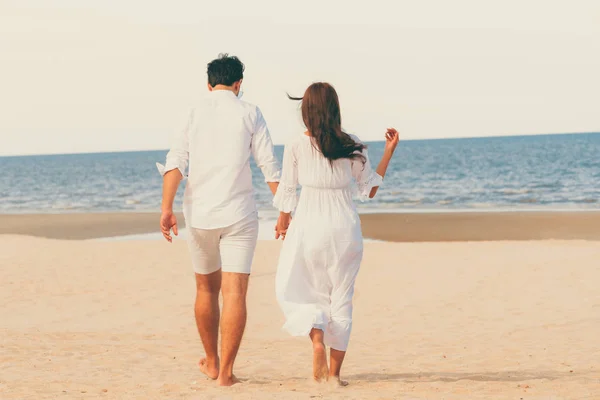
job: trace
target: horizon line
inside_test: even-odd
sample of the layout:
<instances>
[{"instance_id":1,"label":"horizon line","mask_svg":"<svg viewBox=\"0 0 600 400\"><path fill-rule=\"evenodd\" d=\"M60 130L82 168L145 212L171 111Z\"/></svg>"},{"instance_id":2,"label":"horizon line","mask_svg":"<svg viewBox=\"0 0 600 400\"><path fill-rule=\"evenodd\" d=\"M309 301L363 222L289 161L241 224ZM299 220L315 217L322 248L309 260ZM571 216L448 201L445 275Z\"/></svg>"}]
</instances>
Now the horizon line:
<instances>
[{"instance_id":1,"label":"horizon line","mask_svg":"<svg viewBox=\"0 0 600 400\"><path fill-rule=\"evenodd\" d=\"M486 139L492 139L518 137L549 136L579 135L600 134L600 130L598 131L570 132L540 133L528 134L513 134L501 135L479 136L438 137L426 138L419 139L415 138L401 139L400 142L437 141L445 140ZM161 151L168 151L168 149L160 148L156 148L152 149L118 150L86 151L82 152L52 153L8 154L0 154L0 158L23 157L50 156L86 155L101 154L130 153L144 152ZM384 140L368 140L364 143L377 143L384 142ZM274 144L274 146L282 146L285 144Z\"/></svg>"}]
</instances>

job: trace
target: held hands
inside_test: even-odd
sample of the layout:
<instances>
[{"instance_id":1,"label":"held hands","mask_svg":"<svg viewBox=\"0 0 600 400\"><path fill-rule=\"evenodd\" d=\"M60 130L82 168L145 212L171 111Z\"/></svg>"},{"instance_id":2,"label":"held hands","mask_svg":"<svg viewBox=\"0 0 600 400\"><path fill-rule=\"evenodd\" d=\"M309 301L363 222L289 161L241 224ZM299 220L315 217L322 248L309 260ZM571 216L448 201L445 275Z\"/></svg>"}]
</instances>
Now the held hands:
<instances>
[{"instance_id":1,"label":"held hands","mask_svg":"<svg viewBox=\"0 0 600 400\"><path fill-rule=\"evenodd\" d=\"M385 149L384 151L391 156L394 152L399 141L399 133L393 128L388 128L385 135L386 141L385 145Z\"/></svg>"},{"instance_id":2,"label":"held hands","mask_svg":"<svg viewBox=\"0 0 600 400\"><path fill-rule=\"evenodd\" d=\"M178 234L177 220L175 215L172 210L168 210L161 213L160 224L161 231L166 240L171 243L172 242L171 229L172 229L175 236L179 235Z\"/></svg>"},{"instance_id":3,"label":"held hands","mask_svg":"<svg viewBox=\"0 0 600 400\"><path fill-rule=\"evenodd\" d=\"M275 239L280 239L285 240L285 237L291 221L291 214L289 213L285 213L281 212L279 217L277 223L275 227Z\"/></svg>"}]
</instances>

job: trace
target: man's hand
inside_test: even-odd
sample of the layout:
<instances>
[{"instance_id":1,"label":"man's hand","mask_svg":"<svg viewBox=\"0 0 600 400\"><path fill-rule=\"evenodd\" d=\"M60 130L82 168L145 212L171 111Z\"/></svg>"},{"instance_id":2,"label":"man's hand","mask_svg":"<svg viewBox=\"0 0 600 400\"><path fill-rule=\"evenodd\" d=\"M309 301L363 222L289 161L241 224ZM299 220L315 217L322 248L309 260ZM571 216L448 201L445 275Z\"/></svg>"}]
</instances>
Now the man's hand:
<instances>
[{"instance_id":1,"label":"man's hand","mask_svg":"<svg viewBox=\"0 0 600 400\"><path fill-rule=\"evenodd\" d=\"M291 213L285 213L281 212L276 225L275 228L276 233L275 234L275 239L280 239L285 240L285 237L289 226L291 221Z\"/></svg>"},{"instance_id":2,"label":"man's hand","mask_svg":"<svg viewBox=\"0 0 600 400\"><path fill-rule=\"evenodd\" d=\"M160 220L160 225L161 231L166 240L171 243L172 242L171 229L172 229L175 236L179 235L178 234L177 220L175 215L172 210L168 210L162 212Z\"/></svg>"}]
</instances>

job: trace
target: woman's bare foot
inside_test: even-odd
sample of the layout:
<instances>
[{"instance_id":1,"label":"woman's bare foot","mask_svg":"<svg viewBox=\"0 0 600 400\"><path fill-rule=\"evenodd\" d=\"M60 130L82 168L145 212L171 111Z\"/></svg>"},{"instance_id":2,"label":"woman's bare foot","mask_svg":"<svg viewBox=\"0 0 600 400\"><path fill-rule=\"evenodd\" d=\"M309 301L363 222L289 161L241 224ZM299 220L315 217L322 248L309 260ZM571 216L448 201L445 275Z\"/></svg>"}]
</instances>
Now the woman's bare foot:
<instances>
[{"instance_id":1,"label":"woman's bare foot","mask_svg":"<svg viewBox=\"0 0 600 400\"><path fill-rule=\"evenodd\" d=\"M328 378L328 380L329 384L334 385L337 387L344 387L349 385L350 384L346 381L340 380L342 379L338 376L331 376L331 374Z\"/></svg>"},{"instance_id":2,"label":"woman's bare foot","mask_svg":"<svg viewBox=\"0 0 600 400\"><path fill-rule=\"evenodd\" d=\"M229 376L231 377L221 376L220 375L218 379L217 380L217 384L220 386L228 387L242 382L234 375Z\"/></svg>"},{"instance_id":3,"label":"woman's bare foot","mask_svg":"<svg viewBox=\"0 0 600 400\"><path fill-rule=\"evenodd\" d=\"M199 367L200 371L206 375L209 379L215 380L218 378L219 374L219 367L218 360L216 364L212 365L208 362L206 358L202 358L199 362Z\"/></svg>"},{"instance_id":4,"label":"woman's bare foot","mask_svg":"<svg viewBox=\"0 0 600 400\"><path fill-rule=\"evenodd\" d=\"M318 343L313 343L313 377L316 382L321 382L326 381L328 376L329 372L327 361L326 350L324 344L316 342Z\"/></svg>"}]
</instances>

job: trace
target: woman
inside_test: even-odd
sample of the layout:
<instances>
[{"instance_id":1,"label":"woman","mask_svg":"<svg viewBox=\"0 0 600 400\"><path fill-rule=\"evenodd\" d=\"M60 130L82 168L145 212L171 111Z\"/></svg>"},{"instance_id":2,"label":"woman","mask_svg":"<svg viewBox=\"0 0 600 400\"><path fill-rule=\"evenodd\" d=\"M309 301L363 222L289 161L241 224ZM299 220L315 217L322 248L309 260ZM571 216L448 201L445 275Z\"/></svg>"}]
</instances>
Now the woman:
<instances>
[{"instance_id":1,"label":"woman","mask_svg":"<svg viewBox=\"0 0 600 400\"><path fill-rule=\"evenodd\" d=\"M374 197L386 171L399 139L397 130L389 128L386 133L385 151L376 171L372 170L365 147L358 138L342 131L340 110L337 92L328 83L314 83L306 91L303 98L289 98L302 101L302 115L307 131L285 146L281 181L274 199L274 205L281 211L276 228L276 237L285 239L280 256L276 280L277 299L286 317L284 329L294 336L309 336L313 345L313 376L316 381L330 380L340 385L346 385L340 379L340 372L347 348L352 324L352 300L355 281L363 255L363 241L359 217L352 199L354 179L358 188L358 194L365 199ZM330 347L330 368L327 363L326 346ZM298 183L303 187L299 200L296 191ZM294 218L291 222L291 212L295 210Z\"/></svg>"}]
</instances>

